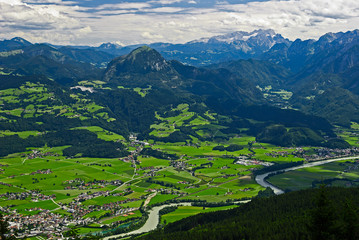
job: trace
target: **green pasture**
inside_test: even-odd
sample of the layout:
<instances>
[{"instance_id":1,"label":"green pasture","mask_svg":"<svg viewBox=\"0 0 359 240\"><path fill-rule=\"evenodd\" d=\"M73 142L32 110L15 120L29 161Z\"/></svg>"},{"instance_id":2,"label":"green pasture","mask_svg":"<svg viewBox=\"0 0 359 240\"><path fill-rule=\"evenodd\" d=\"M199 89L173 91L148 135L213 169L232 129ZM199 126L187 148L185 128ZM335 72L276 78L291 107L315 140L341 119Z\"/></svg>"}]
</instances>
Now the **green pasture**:
<instances>
[{"instance_id":1,"label":"green pasture","mask_svg":"<svg viewBox=\"0 0 359 240\"><path fill-rule=\"evenodd\" d=\"M175 211L161 216L161 224L166 224L181 220L181 219L201 213L211 212L231 209L236 207L238 207L234 205L232 206L217 207L207 208L192 206L179 206L177 210Z\"/></svg>"},{"instance_id":2,"label":"green pasture","mask_svg":"<svg viewBox=\"0 0 359 240\"><path fill-rule=\"evenodd\" d=\"M352 164L341 161L342 162L334 162L319 166L300 169L294 171L290 171L282 174L279 174L269 178L268 181L274 185L282 189L292 190L298 190L302 189L311 188L313 181L321 181L327 179L332 179L334 178L356 180L359 176L359 170L354 170L350 172L343 172Z\"/></svg>"},{"instance_id":3,"label":"green pasture","mask_svg":"<svg viewBox=\"0 0 359 240\"><path fill-rule=\"evenodd\" d=\"M137 93L142 97L145 97L152 88L152 86L147 87L149 88L141 88L139 87L132 89Z\"/></svg>"},{"instance_id":4,"label":"green pasture","mask_svg":"<svg viewBox=\"0 0 359 240\"><path fill-rule=\"evenodd\" d=\"M135 213L133 214L127 214L129 213L125 214L129 216L124 216L122 215L114 217L109 218L105 218L100 221L104 224L110 224L114 222L127 220L133 218L137 218L142 216L141 212L138 210L131 213Z\"/></svg>"},{"instance_id":5,"label":"green pasture","mask_svg":"<svg viewBox=\"0 0 359 240\"><path fill-rule=\"evenodd\" d=\"M24 139L29 137L30 136L35 136L41 133L37 131L26 131L18 132L14 132L7 130L3 131L0 131L0 137L4 136L17 135L22 138Z\"/></svg>"},{"instance_id":6,"label":"green pasture","mask_svg":"<svg viewBox=\"0 0 359 240\"><path fill-rule=\"evenodd\" d=\"M90 213L85 215L84 218L96 218L98 219L107 213L110 213L110 211L98 210L100 211L94 211Z\"/></svg>"},{"instance_id":7,"label":"green pasture","mask_svg":"<svg viewBox=\"0 0 359 240\"><path fill-rule=\"evenodd\" d=\"M120 196L111 196L103 197L105 196L102 196L95 198L88 200L87 200L84 202L81 203L86 206L89 205L96 205L103 206L104 204L108 204L108 203L121 201L126 200L126 197Z\"/></svg>"},{"instance_id":8,"label":"green pasture","mask_svg":"<svg viewBox=\"0 0 359 240\"><path fill-rule=\"evenodd\" d=\"M156 196L152 198L149 204L150 205L151 205L167 201L168 200L174 199L174 198L178 197L178 195L166 194L157 194Z\"/></svg>"},{"instance_id":9,"label":"green pasture","mask_svg":"<svg viewBox=\"0 0 359 240\"><path fill-rule=\"evenodd\" d=\"M122 206L126 208L138 208L142 205L143 201L141 200L137 201L135 201L122 204L119 205Z\"/></svg>"},{"instance_id":10,"label":"green pasture","mask_svg":"<svg viewBox=\"0 0 359 240\"><path fill-rule=\"evenodd\" d=\"M150 166L157 167L168 167L169 165L169 160L159 159L152 157L144 157L140 156L139 155L138 160L140 163L139 167L152 167Z\"/></svg>"}]
</instances>

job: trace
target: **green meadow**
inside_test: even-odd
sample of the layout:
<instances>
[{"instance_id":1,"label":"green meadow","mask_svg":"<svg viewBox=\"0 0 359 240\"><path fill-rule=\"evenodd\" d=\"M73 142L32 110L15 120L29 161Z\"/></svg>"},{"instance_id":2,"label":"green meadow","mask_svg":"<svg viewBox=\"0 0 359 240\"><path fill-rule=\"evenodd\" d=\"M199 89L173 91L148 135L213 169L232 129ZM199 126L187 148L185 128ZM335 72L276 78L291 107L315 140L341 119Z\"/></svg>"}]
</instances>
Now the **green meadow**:
<instances>
[{"instance_id":1,"label":"green meadow","mask_svg":"<svg viewBox=\"0 0 359 240\"><path fill-rule=\"evenodd\" d=\"M234 205L235 206L214 207L210 208L206 207L184 206L179 206L178 209L173 212L166 214L161 216L161 224L168 224L173 222L178 221L184 218L195 215L201 213L211 212L216 211L232 209L232 208L238 207Z\"/></svg>"},{"instance_id":2,"label":"green meadow","mask_svg":"<svg viewBox=\"0 0 359 240\"><path fill-rule=\"evenodd\" d=\"M282 189L291 191L309 188L313 187L313 183L316 183L317 185L324 184L325 180L336 179L349 180L348 185L354 184L349 181L354 181L358 179L359 175L359 170L357 169L352 170L348 171L349 167L354 165L354 162L350 161L340 161L319 166L300 169L294 171L290 171L285 173L276 175L268 179L269 182Z\"/></svg>"}]
</instances>

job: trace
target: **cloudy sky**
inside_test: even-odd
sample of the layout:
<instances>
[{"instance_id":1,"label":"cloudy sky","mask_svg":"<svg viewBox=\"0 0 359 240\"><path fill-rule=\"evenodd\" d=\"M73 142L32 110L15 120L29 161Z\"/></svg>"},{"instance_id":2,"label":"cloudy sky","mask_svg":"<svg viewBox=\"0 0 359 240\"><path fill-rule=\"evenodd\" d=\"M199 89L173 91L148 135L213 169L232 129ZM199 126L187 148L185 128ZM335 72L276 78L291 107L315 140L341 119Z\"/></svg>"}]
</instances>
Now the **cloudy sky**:
<instances>
[{"instance_id":1,"label":"cloudy sky","mask_svg":"<svg viewBox=\"0 0 359 240\"><path fill-rule=\"evenodd\" d=\"M325 33L352 30L359 27L359 0L353 0L213 0L123 0L0 0L0 39L7 39L18 36L33 42L48 42L56 44L87 45L97 45L104 42L117 42L126 45L130 44L160 42L183 43L192 40L237 31L251 31L255 29L272 29L286 37L292 40L299 38L316 38Z\"/></svg>"}]
</instances>

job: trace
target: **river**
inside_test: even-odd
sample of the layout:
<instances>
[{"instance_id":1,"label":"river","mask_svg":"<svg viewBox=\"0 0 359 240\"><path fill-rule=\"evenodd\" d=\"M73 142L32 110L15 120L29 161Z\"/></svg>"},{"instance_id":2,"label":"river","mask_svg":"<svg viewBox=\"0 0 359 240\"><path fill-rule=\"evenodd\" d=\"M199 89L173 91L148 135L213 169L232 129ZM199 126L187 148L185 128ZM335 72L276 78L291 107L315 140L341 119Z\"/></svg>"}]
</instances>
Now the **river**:
<instances>
[{"instance_id":1,"label":"river","mask_svg":"<svg viewBox=\"0 0 359 240\"><path fill-rule=\"evenodd\" d=\"M103 238L105 240L111 239L114 238L120 238L125 237L131 235L143 233L151 231L156 229L159 223L159 211L164 208L166 207L173 206L189 206L192 204L190 203L174 203L172 204L162 205L157 207L153 207L149 212L149 216L147 221L146 222L142 227L137 230L131 231L133 232L124 233Z\"/></svg>"},{"instance_id":2,"label":"river","mask_svg":"<svg viewBox=\"0 0 359 240\"><path fill-rule=\"evenodd\" d=\"M354 156L352 157L347 157L339 158L324 160L317 161L304 164L299 166L287 168L288 169L281 169L283 170L269 172L261 175L257 175L255 179L257 183L266 188L266 187L270 187L274 192L277 195L282 194L285 192L284 191L277 187L271 184L264 179L268 176L268 175L277 173L278 172L286 172L295 170L303 168L317 166L333 162L338 161L347 160L351 160L359 158L359 156Z\"/></svg>"}]
</instances>

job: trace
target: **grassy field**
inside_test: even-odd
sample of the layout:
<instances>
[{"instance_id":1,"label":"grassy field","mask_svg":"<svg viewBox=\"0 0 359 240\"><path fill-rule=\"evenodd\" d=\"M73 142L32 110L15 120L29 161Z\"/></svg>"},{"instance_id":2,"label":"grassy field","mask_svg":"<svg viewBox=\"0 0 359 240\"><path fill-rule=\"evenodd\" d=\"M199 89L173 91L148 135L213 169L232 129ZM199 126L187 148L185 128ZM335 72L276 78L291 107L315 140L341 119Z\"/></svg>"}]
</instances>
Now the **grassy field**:
<instances>
[{"instance_id":1,"label":"grassy field","mask_svg":"<svg viewBox=\"0 0 359 240\"><path fill-rule=\"evenodd\" d=\"M96 126L91 126L87 127L78 127L73 129L84 129L88 130L97 134L98 138L99 138L106 141L116 141L120 140L124 141L126 139L122 136L117 134L110 131L108 131L100 127Z\"/></svg>"},{"instance_id":2,"label":"grassy field","mask_svg":"<svg viewBox=\"0 0 359 240\"><path fill-rule=\"evenodd\" d=\"M98 114L103 110L102 106L97 105L89 99L85 99L83 95L72 93L70 96L77 102L66 105L59 102L58 106L57 104L46 105L51 101L56 101L57 96L42 84L38 83L37 84L28 82L17 88L9 88L11 89L0 90L1 100L1 104L20 104L27 105L25 109L21 108L14 108L12 109L6 108L6 111L0 104L0 113L2 113L19 117L29 118L36 117L46 114L61 116L65 116L71 118L78 118L82 120L93 118L101 118L107 121L113 121L114 119L105 114Z\"/></svg>"},{"instance_id":3,"label":"grassy field","mask_svg":"<svg viewBox=\"0 0 359 240\"><path fill-rule=\"evenodd\" d=\"M141 212L137 210L137 211L132 212L132 214L126 214L128 216L124 216L125 214L123 215L115 217L107 218L101 220L102 223L105 224L110 224L117 221L122 221L126 220L130 218L135 218L140 217L143 215L140 213Z\"/></svg>"},{"instance_id":4,"label":"grassy field","mask_svg":"<svg viewBox=\"0 0 359 240\"><path fill-rule=\"evenodd\" d=\"M309 188L313 187L313 182L324 181L324 180L337 178L338 179L345 179L354 180L358 179L359 175L359 170L345 171L351 166L355 164L347 162L335 162L324 165L291 171L281 174L279 174L269 178L268 181L278 187L285 190L291 190L291 191Z\"/></svg>"},{"instance_id":5,"label":"grassy field","mask_svg":"<svg viewBox=\"0 0 359 240\"><path fill-rule=\"evenodd\" d=\"M219 207L207 208L191 206L179 206L177 210L171 213L163 215L161 218L161 224L166 224L174 222L190 216L197 215L195 214L210 212L224 210L231 209L236 207L238 206L229 206Z\"/></svg>"},{"instance_id":6,"label":"grassy field","mask_svg":"<svg viewBox=\"0 0 359 240\"><path fill-rule=\"evenodd\" d=\"M150 205L151 205L167 201L168 200L174 199L174 198L178 197L178 195L166 194L158 194L153 198L152 198L149 204Z\"/></svg>"}]
</instances>

